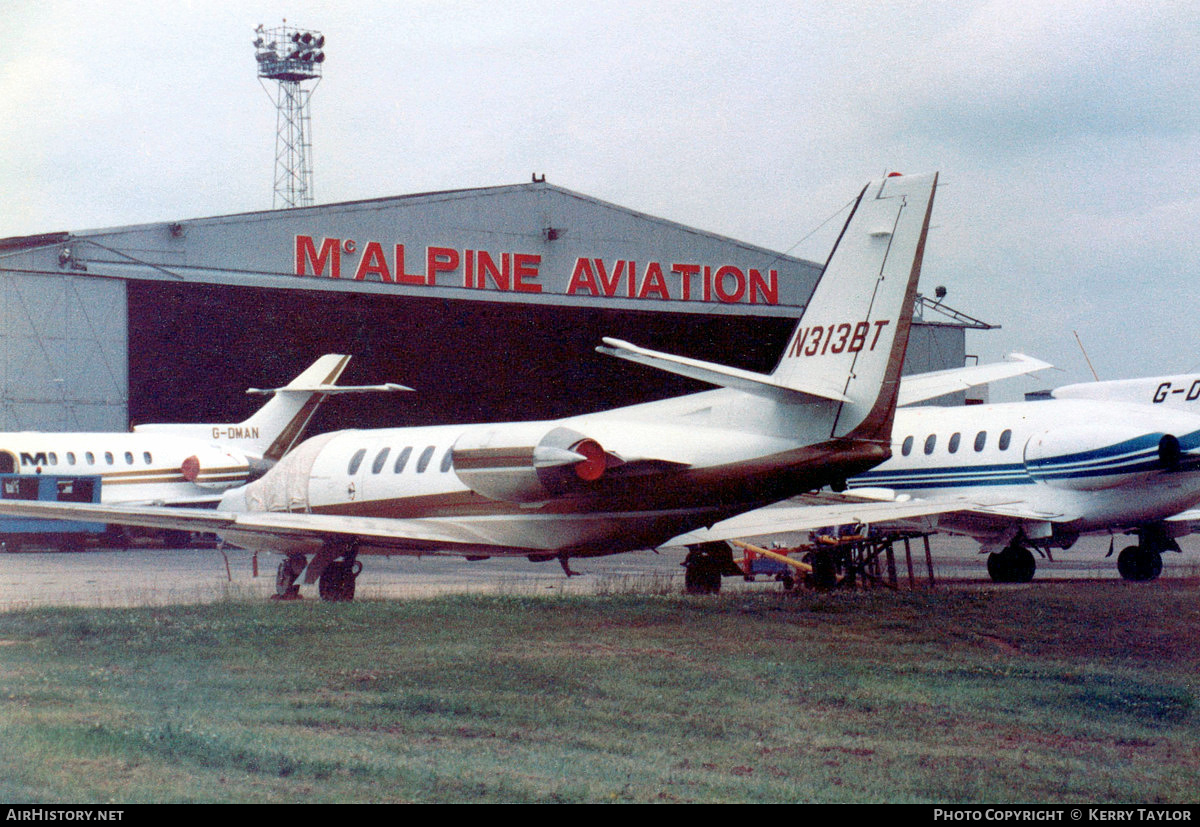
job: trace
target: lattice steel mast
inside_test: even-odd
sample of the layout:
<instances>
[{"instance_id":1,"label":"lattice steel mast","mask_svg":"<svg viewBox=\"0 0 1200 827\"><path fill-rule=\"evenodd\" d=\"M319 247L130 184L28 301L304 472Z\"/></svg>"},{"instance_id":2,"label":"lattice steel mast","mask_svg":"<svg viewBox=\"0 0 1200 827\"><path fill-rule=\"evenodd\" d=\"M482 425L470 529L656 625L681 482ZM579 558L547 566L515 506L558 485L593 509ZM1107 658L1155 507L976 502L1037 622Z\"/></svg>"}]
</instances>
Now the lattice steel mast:
<instances>
[{"instance_id":1,"label":"lattice steel mast","mask_svg":"<svg viewBox=\"0 0 1200 827\"><path fill-rule=\"evenodd\" d=\"M315 88L305 89L302 84L313 79L319 84L324 56L325 37L318 32L287 26L286 19L282 26L270 30L258 25L254 42L259 80L275 80L278 88L274 98L277 118L273 208L307 207L313 204L313 182L310 97Z\"/></svg>"}]
</instances>

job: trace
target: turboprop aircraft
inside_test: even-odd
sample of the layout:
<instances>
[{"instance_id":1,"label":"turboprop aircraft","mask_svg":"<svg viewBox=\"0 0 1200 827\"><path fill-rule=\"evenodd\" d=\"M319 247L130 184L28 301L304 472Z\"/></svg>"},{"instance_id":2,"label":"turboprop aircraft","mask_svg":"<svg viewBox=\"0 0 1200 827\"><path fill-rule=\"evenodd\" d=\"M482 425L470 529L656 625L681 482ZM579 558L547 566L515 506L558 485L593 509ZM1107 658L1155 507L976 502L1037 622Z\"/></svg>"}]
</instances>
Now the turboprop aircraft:
<instances>
[{"instance_id":1,"label":"turboprop aircraft","mask_svg":"<svg viewBox=\"0 0 1200 827\"><path fill-rule=\"evenodd\" d=\"M295 596L300 573L327 599L351 599L363 554L453 554L471 558L510 555L560 562L569 575L569 559L657 547L679 533L864 472L889 456L892 424L937 176L892 176L870 183L861 193L777 366L769 375L666 354L605 338L601 352L719 385L717 390L552 421L342 431L313 437L293 450L262 478L226 493L215 513L44 503L0 502L0 513L45 516L52 507L61 516L214 532L236 546L285 554L277 580L278 597Z\"/></svg>"},{"instance_id":2,"label":"turboprop aircraft","mask_svg":"<svg viewBox=\"0 0 1200 827\"><path fill-rule=\"evenodd\" d=\"M878 466L848 480L846 495L830 494L738 517L681 539L692 543L764 535L856 522L879 525L924 518L923 527L973 537L981 543L990 577L999 582L1028 582L1037 570L1034 550L1049 555L1053 548L1069 549L1081 534L1127 533L1138 539L1118 554L1117 569L1125 580L1152 581L1162 572L1162 551L1180 551L1176 538L1190 532L1200 516L1191 509L1200 502L1200 411L1186 408L1200 393L1200 376L1172 376L1068 386L1051 392L1051 399L994 405L900 408L895 417L892 458Z\"/></svg>"},{"instance_id":3,"label":"turboprop aircraft","mask_svg":"<svg viewBox=\"0 0 1200 827\"><path fill-rule=\"evenodd\" d=\"M331 354L322 356L285 387L267 390L251 389L247 392L273 397L246 421L238 423L194 424L148 424L137 426L130 432L0 432L0 473L100 476L102 503L197 505L215 505L223 491L263 473L292 447L325 397L331 394L405 389L397 385L360 387L334 385L350 360L350 356Z\"/></svg>"}]
</instances>

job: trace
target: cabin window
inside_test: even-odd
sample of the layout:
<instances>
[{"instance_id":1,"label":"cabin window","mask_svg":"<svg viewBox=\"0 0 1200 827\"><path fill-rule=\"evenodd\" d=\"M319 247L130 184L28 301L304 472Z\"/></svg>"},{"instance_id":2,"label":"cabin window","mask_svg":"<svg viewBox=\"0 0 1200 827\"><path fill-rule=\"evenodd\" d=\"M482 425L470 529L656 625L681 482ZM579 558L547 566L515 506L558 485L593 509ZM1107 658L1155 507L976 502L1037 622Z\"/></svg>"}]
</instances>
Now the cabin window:
<instances>
[{"instance_id":1,"label":"cabin window","mask_svg":"<svg viewBox=\"0 0 1200 827\"><path fill-rule=\"evenodd\" d=\"M1007 450L1009 448L1011 441L1012 433L1011 429L1007 429L1002 432L999 439L998 446L1001 451Z\"/></svg>"},{"instance_id":2,"label":"cabin window","mask_svg":"<svg viewBox=\"0 0 1200 827\"><path fill-rule=\"evenodd\" d=\"M48 455L48 465L57 465L57 456L55 452L50 452Z\"/></svg>"},{"instance_id":3,"label":"cabin window","mask_svg":"<svg viewBox=\"0 0 1200 827\"><path fill-rule=\"evenodd\" d=\"M431 445L424 449L419 458L417 463L416 470L419 473L424 472L427 468L434 452L435 447Z\"/></svg>"},{"instance_id":4,"label":"cabin window","mask_svg":"<svg viewBox=\"0 0 1200 827\"><path fill-rule=\"evenodd\" d=\"M85 458L88 465L92 465L95 464L95 457L93 453L89 451L85 453Z\"/></svg>"},{"instance_id":5,"label":"cabin window","mask_svg":"<svg viewBox=\"0 0 1200 827\"><path fill-rule=\"evenodd\" d=\"M902 455L907 456L911 454L914 442L914 436L907 436L903 442L902 447Z\"/></svg>"},{"instance_id":6,"label":"cabin window","mask_svg":"<svg viewBox=\"0 0 1200 827\"><path fill-rule=\"evenodd\" d=\"M104 456L107 464L110 465L114 464L114 458L112 452L105 452Z\"/></svg>"},{"instance_id":7,"label":"cabin window","mask_svg":"<svg viewBox=\"0 0 1200 827\"><path fill-rule=\"evenodd\" d=\"M354 453L348 465L348 474L352 476L356 474L366 453L366 449L362 448Z\"/></svg>"},{"instance_id":8,"label":"cabin window","mask_svg":"<svg viewBox=\"0 0 1200 827\"><path fill-rule=\"evenodd\" d=\"M393 471L398 474L403 471L412 452L412 446L407 446L399 454L395 462Z\"/></svg>"},{"instance_id":9,"label":"cabin window","mask_svg":"<svg viewBox=\"0 0 1200 827\"><path fill-rule=\"evenodd\" d=\"M452 469L453 459L452 447L447 449L441 461L440 470L443 473L449 472Z\"/></svg>"},{"instance_id":10,"label":"cabin window","mask_svg":"<svg viewBox=\"0 0 1200 827\"><path fill-rule=\"evenodd\" d=\"M143 458L145 465L152 465L152 456L150 452L143 452Z\"/></svg>"},{"instance_id":11,"label":"cabin window","mask_svg":"<svg viewBox=\"0 0 1200 827\"><path fill-rule=\"evenodd\" d=\"M927 456L933 453L936 443L936 435L929 435L926 440L924 446L924 452Z\"/></svg>"},{"instance_id":12,"label":"cabin window","mask_svg":"<svg viewBox=\"0 0 1200 827\"><path fill-rule=\"evenodd\" d=\"M379 452L374 460L372 467L372 474L379 474L383 468L390 452L390 447L385 447Z\"/></svg>"},{"instance_id":13,"label":"cabin window","mask_svg":"<svg viewBox=\"0 0 1200 827\"><path fill-rule=\"evenodd\" d=\"M980 452L984 450L987 436L986 431L980 431L975 438L974 443L974 449L976 452Z\"/></svg>"},{"instance_id":14,"label":"cabin window","mask_svg":"<svg viewBox=\"0 0 1200 827\"><path fill-rule=\"evenodd\" d=\"M948 447L948 452L952 454L956 453L960 445L961 435L959 432L954 432L949 440Z\"/></svg>"},{"instance_id":15,"label":"cabin window","mask_svg":"<svg viewBox=\"0 0 1200 827\"><path fill-rule=\"evenodd\" d=\"M72 452L68 452L66 455L68 464L72 465L76 464L76 455Z\"/></svg>"},{"instance_id":16,"label":"cabin window","mask_svg":"<svg viewBox=\"0 0 1200 827\"><path fill-rule=\"evenodd\" d=\"M125 460L128 465L134 465L134 458L132 452L125 452L124 456Z\"/></svg>"}]
</instances>

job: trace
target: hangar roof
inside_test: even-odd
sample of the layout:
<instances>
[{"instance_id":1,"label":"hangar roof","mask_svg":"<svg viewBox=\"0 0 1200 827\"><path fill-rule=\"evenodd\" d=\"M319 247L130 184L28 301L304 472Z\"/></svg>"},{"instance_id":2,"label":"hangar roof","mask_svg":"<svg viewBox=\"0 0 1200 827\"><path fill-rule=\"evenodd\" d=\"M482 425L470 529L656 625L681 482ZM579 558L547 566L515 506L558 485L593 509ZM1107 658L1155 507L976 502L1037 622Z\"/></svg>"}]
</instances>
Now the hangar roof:
<instances>
[{"instance_id":1,"label":"hangar roof","mask_svg":"<svg viewBox=\"0 0 1200 827\"><path fill-rule=\"evenodd\" d=\"M167 280L274 288L432 296L457 299L573 305L716 314L791 316L807 301L821 265L632 210L544 182L522 184L442 191L330 204L4 239L0 243L0 269L140 280Z\"/></svg>"}]
</instances>

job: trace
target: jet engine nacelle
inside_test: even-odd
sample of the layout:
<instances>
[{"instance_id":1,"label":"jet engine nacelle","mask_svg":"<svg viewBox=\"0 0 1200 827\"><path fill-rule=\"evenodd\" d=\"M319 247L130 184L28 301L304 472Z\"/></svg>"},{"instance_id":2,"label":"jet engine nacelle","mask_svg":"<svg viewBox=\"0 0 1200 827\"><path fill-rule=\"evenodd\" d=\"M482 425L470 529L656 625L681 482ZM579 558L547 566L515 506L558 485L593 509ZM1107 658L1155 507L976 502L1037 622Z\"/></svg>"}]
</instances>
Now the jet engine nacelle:
<instances>
[{"instance_id":1,"label":"jet engine nacelle","mask_svg":"<svg viewBox=\"0 0 1200 827\"><path fill-rule=\"evenodd\" d=\"M1178 468L1181 456L1180 441L1173 435L1160 432L1147 432L1135 427L1115 428L1110 421L1091 425L1052 428L1032 437L1025 447L1025 465L1029 474L1037 481L1055 487L1076 490L1099 490L1140 481L1160 472Z\"/></svg>"},{"instance_id":2,"label":"jet engine nacelle","mask_svg":"<svg viewBox=\"0 0 1200 827\"><path fill-rule=\"evenodd\" d=\"M457 440L452 449L453 469L461 481L470 489L491 499L522 503L540 502L556 497L584 491L603 476L612 459L597 441L568 428L558 427L546 432L545 425L508 424L500 427L471 429Z\"/></svg>"},{"instance_id":3,"label":"jet engine nacelle","mask_svg":"<svg viewBox=\"0 0 1200 827\"><path fill-rule=\"evenodd\" d=\"M185 480L205 489L220 490L246 482L251 474L251 461L242 453L214 447L198 449L182 461L180 470Z\"/></svg>"}]
</instances>

